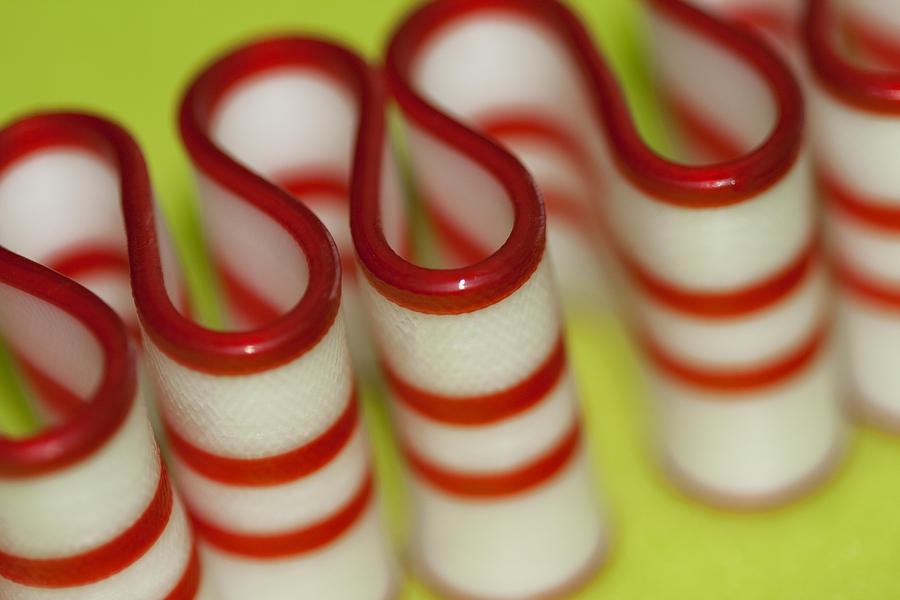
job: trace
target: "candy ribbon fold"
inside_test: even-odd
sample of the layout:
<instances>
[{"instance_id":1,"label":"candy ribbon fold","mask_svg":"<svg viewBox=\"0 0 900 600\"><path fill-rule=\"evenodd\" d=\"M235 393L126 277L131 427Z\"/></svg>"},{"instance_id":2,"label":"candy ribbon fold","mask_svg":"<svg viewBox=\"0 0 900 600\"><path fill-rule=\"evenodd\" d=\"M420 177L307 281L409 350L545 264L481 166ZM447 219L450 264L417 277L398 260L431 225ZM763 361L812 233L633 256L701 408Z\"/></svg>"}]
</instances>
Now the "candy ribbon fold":
<instances>
[{"instance_id":1,"label":"candy ribbon fold","mask_svg":"<svg viewBox=\"0 0 900 600\"><path fill-rule=\"evenodd\" d=\"M127 266L117 203L127 197L125 190L146 180L141 152L125 131L109 121L83 114L39 114L19 120L0 131L0 211L3 215L0 254L0 329L34 394L35 408L47 421L41 430L21 438L0 437L0 510L5 524L0 539L0 597L14 599L132 597L184 600L205 596L191 528L179 497L174 491L158 450L139 389L134 339L106 300L134 322L133 310L127 301Z\"/></svg>"}]
</instances>

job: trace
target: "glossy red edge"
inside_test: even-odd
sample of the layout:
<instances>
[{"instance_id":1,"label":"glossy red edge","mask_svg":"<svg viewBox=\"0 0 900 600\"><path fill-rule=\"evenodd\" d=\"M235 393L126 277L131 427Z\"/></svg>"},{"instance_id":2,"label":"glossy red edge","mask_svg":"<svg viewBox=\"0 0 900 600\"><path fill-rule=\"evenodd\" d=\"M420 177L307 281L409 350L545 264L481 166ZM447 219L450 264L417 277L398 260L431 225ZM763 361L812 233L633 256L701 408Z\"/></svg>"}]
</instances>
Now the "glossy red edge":
<instances>
[{"instance_id":1,"label":"glossy red edge","mask_svg":"<svg viewBox=\"0 0 900 600\"><path fill-rule=\"evenodd\" d=\"M367 69L364 63L349 51L325 41L295 37L277 37L252 42L221 57L205 68L190 84L181 102L178 121L182 140L196 168L219 185L266 214L282 226L296 241L306 258L309 274L307 288L299 302L288 312L257 328L247 331L212 331L181 317L168 300L163 289L155 235L148 229L143 237L150 243L134 245L135 262L144 268L138 272L132 271L138 308L148 334L168 355L189 366L210 372L235 374L261 371L290 361L317 343L328 330L336 317L340 302L341 267L335 244L324 226L309 209L275 184L262 178L225 153L210 137L208 127L217 102L238 83L265 70L292 66L316 69L336 78L358 95L359 82ZM135 228L140 227L135 213Z\"/></svg>"},{"instance_id":2,"label":"glossy red edge","mask_svg":"<svg viewBox=\"0 0 900 600\"><path fill-rule=\"evenodd\" d=\"M506 192L513 207L513 223L508 237L496 251L479 261L464 267L448 269L433 269L421 267L402 258L386 241L381 222L379 192L385 134L385 92L383 82L370 73L366 77L365 95L361 102L361 117L351 185L351 231L362 272L378 291L393 302L415 311L436 314L456 314L474 311L498 302L518 289L532 274L543 256L545 245L545 213L530 175L516 159L498 145L445 115L418 96L402 82L402 68L398 67L398 45L404 36L403 27L387 49L385 79L405 116L476 162L495 177Z\"/></svg>"},{"instance_id":3,"label":"glossy red edge","mask_svg":"<svg viewBox=\"0 0 900 600\"><path fill-rule=\"evenodd\" d=\"M559 382L566 367L566 354L563 340L560 336L546 359L526 379L507 389L485 395L460 397L440 395L417 387L405 381L389 367L386 361L382 361L382 371L394 397L415 412L434 421L459 425L484 425L509 418L528 409L545 397Z\"/></svg>"},{"instance_id":4,"label":"glossy red edge","mask_svg":"<svg viewBox=\"0 0 900 600\"><path fill-rule=\"evenodd\" d=\"M205 521L195 514L191 515L196 531L208 543L229 553L256 558L273 558L297 555L316 550L330 543L352 527L359 519L374 498L374 483L373 474L369 470L355 493L343 507L335 513L311 525L293 531L264 535L238 533L224 529L215 524Z\"/></svg>"},{"instance_id":5,"label":"glossy red edge","mask_svg":"<svg viewBox=\"0 0 900 600\"><path fill-rule=\"evenodd\" d=\"M175 454L189 467L206 478L225 484L240 486L269 486L290 482L316 471L332 460L346 445L356 429L359 419L357 396L355 386L351 391L346 407L334 422L317 437L295 449L277 455L254 459L242 459L213 454L194 445L178 433L169 422L165 421L166 436Z\"/></svg>"},{"instance_id":6,"label":"glossy red edge","mask_svg":"<svg viewBox=\"0 0 900 600\"><path fill-rule=\"evenodd\" d=\"M454 20L480 12L504 12L534 20L554 33L561 44L570 49L570 56L587 83L600 121L605 127L611 150L618 166L631 182L660 201L687 208L708 208L738 203L763 191L780 179L793 165L800 148L804 117L803 100L798 84L783 61L752 34L714 18L680 0L645 0L650 6L737 55L756 71L773 95L777 116L771 133L757 148L735 159L710 165L697 166L674 163L656 154L643 140L637 130L615 76L600 55L589 34L572 12L554 0L437 0L414 11L395 33L387 51L386 74L391 90L404 112L421 126L464 150L466 141L471 148L470 154L486 165L500 161L493 146L443 115L419 96L412 82L412 72L416 55L436 32Z\"/></svg>"},{"instance_id":7,"label":"glossy red edge","mask_svg":"<svg viewBox=\"0 0 900 600\"><path fill-rule=\"evenodd\" d=\"M95 548L76 555L50 559L35 559L16 556L0 551L0 576L25 586L44 588L65 588L86 585L108 578L125 569L145 554L162 534L169 522L173 506L173 491L164 462L159 458L160 472L156 490L150 502L138 519L126 529L109 541Z\"/></svg>"},{"instance_id":8,"label":"glossy red edge","mask_svg":"<svg viewBox=\"0 0 900 600\"><path fill-rule=\"evenodd\" d=\"M408 444L402 445L401 450L405 459L414 473L433 486L448 493L460 496L476 498L494 498L517 494L533 488L550 479L564 468L575 455L581 441L581 428L577 419L568 431L545 453L518 468L503 472L474 474L450 469L437 465L419 454Z\"/></svg>"},{"instance_id":9,"label":"glossy red edge","mask_svg":"<svg viewBox=\"0 0 900 600\"><path fill-rule=\"evenodd\" d=\"M46 263L48 267L67 277L74 279L86 275L105 272L127 275L129 267L126 253L115 248L104 246L77 247L74 251L66 251L47 259Z\"/></svg>"},{"instance_id":10,"label":"glossy red edge","mask_svg":"<svg viewBox=\"0 0 900 600\"><path fill-rule=\"evenodd\" d=\"M837 25L832 5L829 0L810 0L804 24L804 39L811 69L819 81L831 94L854 107L872 112L894 114L900 113L900 73L882 70L868 69L855 65L842 56L834 41L834 35Z\"/></svg>"},{"instance_id":11,"label":"glossy red edge","mask_svg":"<svg viewBox=\"0 0 900 600\"><path fill-rule=\"evenodd\" d=\"M134 403L137 388L135 351L124 325L116 314L91 292L73 281L43 266L0 247L0 282L54 305L83 324L99 343L103 354L103 371L97 388L78 410L73 411L62 423L21 439L11 439L0 435L0 477L26 477L44 474L70 465L84 458L102 446L124 422ZM103 132L86 132L87 136L75 135L70 126L70 114L38 114L20 119L0 130L0 172L14 161L32 152L51 147L103 144Z\"/></svg>"}]
</instances>

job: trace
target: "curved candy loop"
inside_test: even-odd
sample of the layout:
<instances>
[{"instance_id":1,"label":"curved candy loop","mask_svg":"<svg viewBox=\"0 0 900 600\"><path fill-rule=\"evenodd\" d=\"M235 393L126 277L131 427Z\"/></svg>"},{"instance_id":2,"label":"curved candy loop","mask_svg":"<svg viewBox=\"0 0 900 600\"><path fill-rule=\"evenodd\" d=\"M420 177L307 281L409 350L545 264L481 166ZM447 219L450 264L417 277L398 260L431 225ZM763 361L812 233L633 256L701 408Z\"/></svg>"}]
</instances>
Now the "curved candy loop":
<instances>
[{"instance_id":1,"label":"curved candy loop","mask_svg":"<svg viewBox=\"0 0 900 600\"><path fill-rule=\"evenodd\" d=\"M668 274L656 270L656 277L680 282L678 294L636 276L642 338L659 375L655 385L662 403L659 417L666 462L675 479L694 494L731 506L757 507L780 503L801 493L829 473L843 446L843 419L830 357L829 314L809 162L802 144L803 106L798 85L778 58L744 34L677 2L653 0L651 21L661 92L673 108L687 158L717 162L725 171L755 163L778 175L726 209L659 216L615 199L621 219L609 226L616 233L629 230L646 241L631 246L639 251L624 262L628 271L632 261L671 266ZM779 39L782 50L795 59L791 36L797 5L785 2L776 8L764 2L712 2L721 15ZM701 34L693 40L677 30L679 22ZM634 197L628 192L618 198L631 203Z\"/></svg>"},{"instance_id":2,"label":"curved candy loop","mask_svg":"<svg viewBox=\"0 0 900 600\"><path fill-rule=\"evenodd\" d=\"M493 420L519 438L549 418L555 425L540 432L525 453L505 457L492 448L510 438L484 430L473 454L491 461L488 472L473 473L434 463L432 456L423 456L421 473L431 473L449 487L453 503L460 494L479 497L496 512L522 501L527 505L481 536L494 546L477 549L471 538L464 546L477 551L470 558L504 555L518 546L519 556L499 580L502 585L529 588L555 587L589 570L597 563L605 541L582 451L577 407L561 341L559 313L544 250L544 214L535 189L523 168L503 150L495 153L518 205L515 228L503 248L474 267L451 270L426 269L409 262L404 198L386 136L384 91L376 73L347 52L313 39L280 38L255 42L217 61L194 81L182 104L181 129L187 147L198 168L211 249L237 322L252 323L262 306L277 306L279 289L304 270L290 256L267 249L266 263L284 271L272 273L247 268L248 254L260 253L259 240L273 241L273 231L263 228L256 215L235 202L236 173L281 184L267 192L284 198L289 191L332 225L347 263L339 215L351 208L349 221L362 275L357 282L368 309L375 297L397 303L412 319L433 317L446 325L447 336L464 340L478 325L462 325L470 312L488 320L501 298L511 314L538 314L546 330L536 338L528 327L515 334L529 339L531 359L547 365L533 385L515 386L516 373L504 373L507 382L497 380L492 369L484 372L491 393L501 391L491 415L473 414L476 423ZM224 460L210 460L208 448L185 449L182 441L198 428L176 408L168 412L184 491L196 514L199 528L223 566L218 572L240 596L237 563L224 561L224 551L256 559L274 555L294 538L286 533L261 540L251 532L216 528L214 518L235 520L238 501L209 491L237 475ZM366 474L354 459L340 456L315 474L323 491L338 487L348 509L369 498L367 488L350 485ZM545 569L550 544L520 541L540 535L552 535L565 555ZM251 513L257 523L275 520L279 512L271 503ZM377 337L392 327L369 309ZM453 348L440 361L477 359ZM534 581L522 580L521 560L534 567ZM469 535L475 525L464 515L443 527L462 524ZM400 362L425 346L416 346L391 357ZM426 347L436 334L423 329L417 333ZM341 510L330 515L336 529L348 513ZM392 362L393 372L406 381L407 373ZM304 507L309 513L323 509L311 501ZM340 196L349 189L352 209ZM494 326L495 334L511 330L507 325ZM477 350L488 330L470 346ZM493 569L496 564L485 559L481 568ZM507 334L504 344L521 345ZM434 401L430 395L419 405L430 406ZM519 413L518 423L508 421L513 412ZM224 506L215 515L206 507ZM460 139L469 135L456 125ZM392 353L381 351L384 362Z\"/></svg>"},{"instance_id":3,"label":"curved candy loop","mask_svg":"<svg viewBox=\"0 0 900 600\"><path fill-rule=\"evenodd\" d=\"M118 202L127 202L128 191L146 185L146 173L139 149L125 131L108 121L82 114L41 114L22 119L0 130L0 302L0 330L35 394L39 409L48 423L43 430L23 438L0 438L0 597L19 600L58 599L90 600L101 597L183 600L205 597L190 524L161 459L138 387L134 343L121 319L94 291L134 324L134 312L127 294L127 265Z\"/></svg>"},{"instance_id":4,"label":"curved candy loop","mask_svg":"<svg viewBox=\"0 0 900 600\"><path fill-rule=\"evenodd\" d=\"M186 513L203 539L200 555L219 598L306 596L378 599L393 595L394 572L379 523L367 441L360 421L343 313L348 313L358 360L366 361L367 323L390 391L396 429L409 472L413 512L412 557L433 587L463 598L522 598L564 593L590 576L604 557L609 537L587 461L578 399L566 356L557 281L572 304L596 302L603 277L618 284L653 381L662 459L680 486L714 503L755 507L783 501L824 477L842 447L842 417L830 368L828 313L799 88L781 59L749 35L677 0L647 0L662 91L682 142L673 152L651 148L639 135L614 76L576 16L553 0L438 0L417 9L395 30L380 73L340 46L309 38L281 37L252 42L212 62L190 85L181 104L178 126L197 174L211 256L220 276L231 330L209 330L190 318L172 248L155 210L145 164L134 142L116 125L82 114L33 116L0 133L0 238L24 258L0 248L0 324L53 426L26 440L0 440L0 501L21 512L35 492L61 503L80 501L54 492L85 476L98 503L121 497L105 529L97 526L104 511L59 511L52 530L22 514L0 548L0 594L18 598L93 597L98 585L119 598L152 580L149 597L193 598L201 585ZM887 368L897 273L886 258L898 217L880 186L891 179L869 165L851 165L871 178L861 183L834 150L854 135L881 136L871 124L889 122L895 100L892 77L859 70L833 50L828 4L813 2L807 34L817 84L813 118L827 122L816 148L834 205L860 392L887 414L893 401L871 382ZM25 192L56 199L33 174L59 168L84 174L70 189L121 203L125 236L116 210L88 219L56 200L39 236L20 226L4 199ZM94 289L142 337L187 511L172 492L138 400L132 343L110 309L61 273ZM392 97L405 121L410 182L436 235L434 257L413 256L402 184L390 146L384 108ZM786 14L723 0L716 10L786 40ZM876 4L865 3L851 29L869 60L890 65L897 55L887 38L867 33ZM882 343L860 350L875 328ZM145 566L163 577L137 577ZM134 306L123 283L129 272Z\"/></svg>"},{"instance_id":5,"label":"curved candy loop","mask_svg":"<svg viewBox=\"0 0 900 600\"><path fill-rule=\"evenodd\" d=\"M376 187L371 178L351 189L360 201L350 217L358 254L375 293L368 294L378 342L398 397L398 422L414 467L427 459L458 475L465 460L457 456L474 430L434 424L409 405L430 397L445 405L459 396L480 397L513 387L547 359L557 330L535 312L518 314L501 308L533 292L529 283L542 276L542 263L531 273L534 250L543 243L532 229L541 217L530 208L534 195L524 174L495 143L501 143L527 165L546 201L550 228L574 214L593 214L625 289L629 314L646 355L654 384L662 457L678 483L694 494L723 505L756 507L785 501L827 474L842 445L842 417L830 371L827 303L808 159L802 147L803 105L799 87L783 62L756 39L677 0L648 0L661 91L672 107L683 143L675 160L649 147L637 132L617 82L577 18L556 2L483 0L437 1L416 10L398 29L388 48L385 70L390 89L410 126L408 145L415 179L449 265L471 266L418 273L394 256L379 239L371 211L365 212ZM529 339L500 337L501 327L530 331ZM505 286L482 283L488 263ZM558 444L568 430L547 424L548 436ZM466 361L440 362L454 349L467 353ZM466 338L449 337L449 322L458 323ZM429 559L446 570L451 562L443 556ZM537 442L529 442L520 452L527 456ZM482 377L489 368L504 376ZM422 542L433 553L441 544Z\"/></svg>"},{"instance_id":6,"label":"curved candy loop","mask_svg":"<svg viewBox=\"0 0 900 600\"><path fill-rule=\"evenodd\" d=\"M900 430L900 403L897 350L900 346L900 274L897 257L900 252L900 196L897 192L897 154L893 148L900 136L900 45L892 38L900 28L900 11L890 3L863 0L851 3L810 1L805 27L805 40L811 74L809 89L811 122L818 170L832 235L835 267L840 293L841 321L846 338L851 394L863 418L879 427Z\"/></svg>"},{"instance_id":7,"label":"curved candy loop","mask_svg":"<svg viewBox=\"0 0 900 600\"><path fill-rule=\"evenodd\" d=\"M194 79L183 98L179 118L182 139L195 166L210 252L222 279L229 319L239 331L200 331L147 294L147 315L143 313L142 296L136 293L138 311L147 322L147 355L155 368L179 482L200 534L207 568L221 586L221 598L273 597L341 597L379 600L394 594L393 564L383 536L373 488L368 443L358 409L341 305L341 260L332 237L306 203L327 220L346 213L346 193L354 115L349 105L361 80L370 77L367 65L341 47L311 39L284 37L255 42L217 59Z\"/></svg>"}]
</instances>

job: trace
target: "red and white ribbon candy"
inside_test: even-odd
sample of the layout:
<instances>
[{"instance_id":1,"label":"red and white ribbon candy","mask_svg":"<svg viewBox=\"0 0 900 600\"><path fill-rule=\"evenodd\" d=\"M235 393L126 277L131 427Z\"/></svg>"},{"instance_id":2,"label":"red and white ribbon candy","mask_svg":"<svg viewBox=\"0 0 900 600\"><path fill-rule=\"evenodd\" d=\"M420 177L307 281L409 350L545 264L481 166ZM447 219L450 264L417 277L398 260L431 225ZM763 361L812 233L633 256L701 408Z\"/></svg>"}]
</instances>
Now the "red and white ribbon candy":
<instances>
[{"instance_id":1,"label":"red and white ribbon candy","mask_svg":"<svg viewBox=\"0 0 900 600\"><path fill-rule=\"evenodd\" d=\"M629 305L654 378L663 458L680 484L701 497L723 504L756 506L780 501L823 474L840 450L842 421L828 365L826 303L808 161L801 147L802 99L790 72L772 53L749 36L676 0L648 1L663 94L671 100L690 144L687 165L662 157L646 146L634 127L618 85L578 19L556 2L471 1L462 3L436 2L417 12L401 28L389 51L387 69L402 109L413 115L413 159L424 164L425 197L445 222L469 225L468 239L487 249L500 245L522 209L511 211L502 203L503 187L451 155L444 140L447 117L430 117L427 101L489 133L503 127L486 125L508 114L543 135L545 153L563 147L571 173L584 163L601 171L586 202L600 205L608 240L633 290ZM438 375L418 376L415 372L427 351L404 341L400 348L416 348L417 361L388 344L385 354L405 379L431 390ZM547 169L535 172L539 188L554 197L560 178ZM470 219L475 201L497 208L492 218ZM381 337L402 335L403 328L381 327ZM492 169L493 152L473 153ZM482 365L499 362L484 355L468 359ZM545 353L552 346L549 333L541 338ZM538 366L527 352L519 364ZM437 391L460 395L465 386ZM528 326L540 332L541 321Z\"/></svg>"},{"instance_id":2,"label":"red and white ribbon candy","mask_svg":"<svg viewBox=\"0 0 900 600\"><path fill-rule=\"evenodd\" d=\"M900 27L900 11L894 3L863 0L845 3L811 1L805 35L812 76L809 93L810 117L823 197L828 209L836 272L840 290L842 326L847 348L851 394L865 419L878 426L900 431L900 260L900 179L900 155L896 148L900 141L900 44L895 39Z\"/></svg>"},{"instance_id":3,"label":"red and white ribbon candy","mask_svg":"<svg viewBox=\"0 0 900 600\"><path fill-rule=\"evenodd\" d=\"M182 138L196 168L210 251L222 277L231 315L242 331L214 332L202 329L168 310L164 315L155 296L135 295L147 335L147 354L156 372L179 482L201 538L205 567L221 587L221 599L310 597L382 600L395 592L393 564L381 528L367 437L358 407L340 302L340 259L332 238L304 202L316 207L327 220L337 222L345 212L360 83L371 76L365 63L339 47L306 38L280 38L254 43L226 55L207 67L192 83L183 100L179 119Z\"/></svg>"},{"instance_id":4,"label":"red and white ribbon candy","mask_svg":"<svg viewBox=\"0 0 900 600\"><path fill-rule=\"evenodd\" d=\"M138 387L134 346L123 323L99 297L60 273L73 275L124 313L133 315L127 291L127 267L119 201L127 202L133 190L149 189L140 150L120 127L95 117L73 114L43 114L23 119L0 131L0 282L0 327L49 421L46 429L19 440L0 437L0 597L11 600L190 599L210 596L200 590L200 570L189 521L162 462Z\"/></svg>"},{"instance_id":5,"label":"red and white ribbon candy","mask_svg":"<svg viewBox=\"0 0 900 600\"><path fill-rule=\"evenodd\" d=\"M785 65L752 38L676 1L649 1L657 67L663 94L673 102L677 119L695 157L719 162L684 165L633 154L617 143L619 164L626 167L619 189L611 194L610 228L638 291L638 313L659 399L662 448L672 474L692 493L723 505L756 507L780 502L799 493L828 473L842 446L842 417L830 362L826 289L817 231L817 214L808 158L801 144L803 121L801 93Z\"/></svg>"},{"instance_id":6,"label":"red and white ribbon candy","mask_svg":"<svg viewBox=\"0 0 900 600\"><path fill-rule=\"evenodd\" d=\"M413 510L411 556L420 575L433 587L453 597L522 598L564 593L591 575L605 554L609 538L586 457L579 406L567 360L554 273L545 247L545 211L529 173L512 155L457 119L501 136L507 145L529 147L531 164L557 185L560 201L569 202L574 214L585 214L584 227L597 227L588 192L595 174L587 153L577 165L569 164L570 139L552 126L532 121L526 105L520 113L479 103L487 94L469 68L497 78L494 89L505 90L511 80L493 69L495 56L486 46L507 57L519 49L508 45L505 16L497 11L532 4L436 3L421 8L400 26L388 49L385 68L388 84L404 118L412 174L436 233L445 268L431 269L406 261L388 236L392 222L382 216L391 200L383 190L387 156L383 152L384 124L379 107L364 108L351 196L351 230L363 273L363 294L389 388L399 440L408 468ZM467 108L442 104L453 97L473 102Z\"/></svg>"}]
</instances>

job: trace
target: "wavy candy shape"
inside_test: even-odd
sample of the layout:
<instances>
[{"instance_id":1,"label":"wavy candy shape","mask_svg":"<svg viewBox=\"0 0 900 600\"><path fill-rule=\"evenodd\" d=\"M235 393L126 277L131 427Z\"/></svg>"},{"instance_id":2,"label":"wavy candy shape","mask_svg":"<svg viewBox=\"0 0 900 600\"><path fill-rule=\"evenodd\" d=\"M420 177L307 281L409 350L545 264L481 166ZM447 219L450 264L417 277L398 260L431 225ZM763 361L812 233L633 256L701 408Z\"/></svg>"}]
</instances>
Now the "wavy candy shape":
<instances>
[{"instance_id":1,"label":"wavy candy shape","mask_svg":"<svg viewBox=\"0 0 900 600\"><path fill-rule=\"evenodd\" d=\"M454 118L484 135L494 135L529 165L547 202L550 223L554 221L554 198L566 197L566 206L597 207L608 253L614 255L626 293L626 306L644 351L654 385L662 458L678 483L692 493L720 505L756 507L779 503L802 492L829 472L842 447L843 420L830 367L827 303L809 162L802 147L803 111L799 87L778 57L747 35L675 0L648 1L661 88L672 103L685 141L678 163L650 149L635 130L619 87L577 18L555 2L441 1L420 8L400 26L387 51L386 72L390 87L411 126L410 153L420 172L426 205L446 234L447 257L471 259L500 247L468 272L461 268L438 285L403 283L387 252L375 246L366 216L352 222L359 255L377 290L370 310L388 369L410 386L436 396L481 396L514 386L538 368L552 348L557 328L536 314L505 312L500 308L531 292L522 273L535 262L533 247L516 241L527 229L529 190L495 146L457 125ZM477 319L485 301L448 309L451 297L465 298L482 267L517 248L506 266L508 284L493 287L495 321ZM423 313L458 312L481 329L438 343L449 329L438 317L408 311ZM437 434L405 434L407 441L415 435L417 456L449 462L450 451L430 448ZM423 430L422 415L400 408L402 432ZM495 332L502 324L518 330L530 327L528 340ZM442 362L451 348L466 348L466 361ZM520 460L531 459L535 442L521 443ZM545 426L554 442L563 439L565 427ZM495 199L512 197L513 211Z\"/></svg>"},{"instance_id":2,"label":"wavy candy shape","mask_svg":"<svg viewBox=\"0 0 900 600\"><path fill-rule=\"evenodd\" d=\"M173 490L155 440L138 386L134 342L110 305L135 320L129 297L124 243L117 202L127 202L130 193L149 190L140 151L127 133L112 123L87 115L47 114L25 118L0 131L0 240L0 330L22 367L49 424L42 430L22 439L0 438L0 597L12 600L88 600L99 598L184 600L209 597L209 586L203 585L191 527L180 499Z\"/></svg>"},{"instance_id":3,"label":"wavy candy shape","mask_svg":"<svg viewBox=\"0 0 900 600\"><path fill-rule=\"evenodd\" d=\"M226 285L239 318L251 316L237 289L261 289L271 295L256 294L256 305L277 303L277 285L290 285L286 275L301 270L286 256L268 256L268 262L288 265L282 274L256 273L241 266L245 249L262 238L271 239L272 231L247 230L254 217L244 212L237 219L233 200L220 189L240 167L220 157L213 161L209 150L214 143L267 179L278 182L304 202L312 195L311 208L349 210L336 196L348 189L353 200L349 220L351 229L364 222L381 254L361 264L365 278L358 278L361 294L366 302L394 283L375 278L373 269L383 274L378 259L387 258L399 272L391 298L403 298L404 306L422 301L439 312L482 308L487 319L497 294L508 286L509 257L519 253L518 247L483 266L479 272L487 286L473 274L471 293L462 298L433 295L434 283L449 282L458 291L459 281L452 272L423 269L407 261L408 247L403 195L385 134L383 91L374 71L345 50L309 39L281 38L255 42L219 60L200 75L185 98L181 115L182 135L201 174L201 188L208 191L205 211L213 229L209 238L216 261L226 271L246 277ZM568 571L573 555L580 570L594 564L603 546L602 530L591 493L589 471L584 461L571 458L581 453L575 397L567 374L550 271L538 266L543 254L543 215L534 190L521 168L507 158L527 196L526 232L518 236L518 244L531 248L525 262L514 265L520 279L534 278L523 301L547 321L553 353L535 398L531 389L514 391L507 400L524 410L550 393L559 396L551 408L564 431L559 440L548 439L558 450L547 459L540 444L534 448L532 466L498 467L513 474L500 483L500 493L531 504L501 525L510 534L518 527L530 527L533 535L567 525L568 530L553 534L561 541L576 529L581 543L570 546L560 563ZM201 464L198 451L182 452L180 440L173 444L188 476L180 478L190 505L201 511L228 512L231 522L240 522L233 512L239 505L221 493L213 497L209 483L196 487L194 468ZM351 484L366 472L360 469L346 476L354 461L338 456L331 473L321 472L322 491L338 488L350 507L363 503L368 492ZM497 477L475 478L438 469L436 476L446 486L476 488L474 494L496 497ZM241 545L240 532L217 532L206 527L208 514L199 518L200 530L212 546L233 550ZM506 553L524 537L494 533L484 536ZM251 547L266 556L291 541L285 536L280 540L255 541ZM546 550L531 542L521 555L535 566L545 563ZM178 438L190 435L190 416L178 413L171 419ZM270 521L281 513L270 506L244 515L242 520ZM444 322L463 339L471 329L458 326L456 318ZM322 511L324 496L306 503L306 511ZM310 366L309 376L328 375L321 361ZM326 191L333 196L325 208L316 204L316 195ZM539 428L539 414L527 414L525 427ZM482 445L502 443L503 437L482 435ZM426 298L419 297L417 289L402 289L410 283L423 285ZM496 513L513 503L490 499ZM514 312L521 312L522 296L508 303ZM468 533L475 531L467 515L460 515ZM542 339L534 349L535 358L542 360ZM420 332L427 347L435 334ZM376 319L373 323L378 336L384 323ZM269 277L269 289L259 284L259 278ZM510 413L501 406L494 420ZM435 467L426 456L423 471ZM529 338L533 332L523 328L518 334ZM457 349L450 356L466 361ZM495 452L479 453L490 460Z\"/></svg>"},{"instance_id":4,"label":"wavy candy shape","mask_svg":"<svg viewBox=\"0 0 900 600\"><path fill-rule=\"evenodd\" d=\"M80 115L58 116L47 132L75 130L81 142L107 156L111 148L96 141L109 135L119 170L134 304L182 492L201 537L203 564L224 598L308 596L380 598L393 594L393 570L378 523L367 445L358 415L341 308L360 331L366 318L391 394L397 434L408 468L414 521L411 553L421 575L448 595L480 598L521 598L560 594L580 584L602 562L609 536L586 458L577 395L566 360L557 281L574 304L595 301L605 275L618 285L655 389L661 458L682 488L713 503L757 507L785 501L824 476L841 451L843 422L830 367L828 315L799 88L780 59L748 35L676 0L648 0L661 82L685 141L676 161L651 149L637 132L618 84L575 15L549 0L438 0L417 9L398 28L388 46L383 78L349 51L321 41L287 37L256 41L219 59L195 78L182 101L179 128L197 172L210 250L220 273L233 331L206 330L189 318L171 248L156 219L143 161L113 127ZM389 148L384 112L388 94L395 100L406 123L411 178L436 233L437 269L413 262L401 179ZM114 226L75 252L52 257L56 268L77 278L108 277L95 285L125 317L121 226ZM73 402L70 381L47 377L38 353L20 352L51 412L64 415ZM166 506L165 486L157 485L152 506Z\"/></svg>"},{"instance_id":5,"label":"wavy candy shape","mask_svg":"<svg viewBox=\"0 0 900 600\"><path fill-rule=\"evenodd\" d=\"M341 306L340 257L331 236L313 212L287 192L315 197L310 203L326 212L340 206L349 164L349 148L338 134L341 128L351 132L354 119L331 81L369 75L361 60L336 46L310 39L280 38L252 44L220 58L196 77L182 100L179 123L183 141L196 168L210 251L221 274L233 324L246 329L232 332L204 332L174 315L161 315L157 304L147 304L155 312L145 316L139 294L138 311L146 321L147 351L162 392L162 411L172 443L179 482L203 542L204 562L221 587L222 598L342 597L378 600L395 594L394 566L383 535L373 487L369 446L359 413ZM329 131L322 144L311 143L316 132ZM203 345L184 353L184 344L200 339Z\"/></svg>"}]
</instances>

